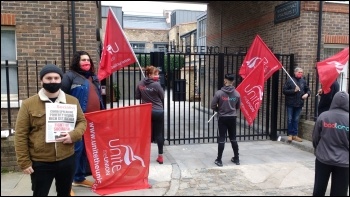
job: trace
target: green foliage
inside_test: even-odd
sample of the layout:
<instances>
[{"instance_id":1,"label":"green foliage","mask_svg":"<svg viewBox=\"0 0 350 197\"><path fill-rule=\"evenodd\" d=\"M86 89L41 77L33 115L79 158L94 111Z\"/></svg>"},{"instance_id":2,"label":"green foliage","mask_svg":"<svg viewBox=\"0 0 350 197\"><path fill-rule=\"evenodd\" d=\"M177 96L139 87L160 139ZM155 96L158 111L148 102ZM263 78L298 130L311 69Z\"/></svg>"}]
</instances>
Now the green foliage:
<instances>
[{"instance_id":1,"label":"green foliage","mask_svg":"<svg viewBox=\"0 0 350 197\"><path fill-rule=\"evenodd\" d=\"M183 55L171 55L170 58L170 71L173 71L175 69L177 70L183 68L185 65L185 59ZM165 55L164 60L164 65L165 63L164 68L166 72L168 68L168 62L167 57L169 56Z\"/></svg>"},{"instance_id":2,"label":"green foliage","mask_svg":"<svg viewBox=\"0 0 350 197\"><path fill-rule=\"evenodd\" d=\"M183 68L185 65L185 59L183 55L171 55L170 58L170 70L179 69ZM143 68L149 65L151 65L150 54L136 54L136 56L139 62L141 67ZM166 73L168 66L168 59L167 61L168 55L165 54L164 57L164 68ZM136 62L133 67L137 67L138 66Z\"/></svg>"},{"instance_id":3,"label":"green foliage","mask_svg":"<svg viewBox=\"0 0 350 197\"><path fill-rule=\"evenodd\" d=\"M147 66L151 64L150 58L150 54L137 54L137 58L140 64L140 65L142 68ZM135 63L135 66L138 67L137 63Z\"/></svg>"},{"instance_id":4,"label":"green foliage","mask_svg":"<svg viewBox=\"0 0 350 197\"><path fill-rule=\"evenodd\" d=\"M115 82L113 85L113 91L116 102L117 101L120 99L120 92L119 88Z\"/></svg>"}]
</instances>

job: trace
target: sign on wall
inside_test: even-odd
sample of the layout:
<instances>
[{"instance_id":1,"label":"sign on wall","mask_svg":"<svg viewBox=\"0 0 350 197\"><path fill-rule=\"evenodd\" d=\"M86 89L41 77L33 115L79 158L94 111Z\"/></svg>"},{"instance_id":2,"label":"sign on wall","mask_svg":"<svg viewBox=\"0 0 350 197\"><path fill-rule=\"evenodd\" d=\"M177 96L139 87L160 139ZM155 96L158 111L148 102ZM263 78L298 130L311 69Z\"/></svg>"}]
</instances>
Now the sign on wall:
<instances>
[{"instance_id":1,"label":"sign on wall","mask_svg":"<svg viewBox=\"0 0 350 197\"><path fill-rule=\"evenodd\" d=\"M284 3L275 7L274 18L274 22L275 24L289 20L300 17L300 1L290 1L285 3Z\"/></svg>"}]
</instances>

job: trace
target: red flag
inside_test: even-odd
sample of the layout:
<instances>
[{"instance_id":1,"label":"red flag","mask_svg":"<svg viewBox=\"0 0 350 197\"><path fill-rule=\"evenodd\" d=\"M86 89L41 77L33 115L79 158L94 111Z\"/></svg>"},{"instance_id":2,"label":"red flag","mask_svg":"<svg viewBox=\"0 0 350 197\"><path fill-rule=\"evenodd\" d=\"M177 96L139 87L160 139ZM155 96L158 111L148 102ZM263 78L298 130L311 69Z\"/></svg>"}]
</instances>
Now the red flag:
<instances>
[{"instance_id":1,"label":"red flag","mask_svg":"<svg viewBox=\"0 0 350 197\"><path fill-rule=\"evenodd\" d=\"M244 116L248 123L248 125L251 125L255 119L258 113L262 100L263 96L264 84L264 66L262 61L261 60L250 73L240 84L236 89L240 94L241 100L241 104L240 108Z\"/></svg>"},{"instance_id":2,"label":"red flag","mask_svg":"<svg viewBox=\"0 0 350 197\"><path fill-rule=\"evenodd\" d=\"M282 68L282 64L280 62L266 45L260 37L261 36L257 35L254 40L245 57L241 67L239 71L239 73L242 78L246 78L259 62L262 61L264 66L264 79L265 81L269 79L273 73Z\"/></svg>"},{"instance_id":3,"label":"red flag","mask_svg":"<svg viewBox=\"0 0 350 197\"><path fill-rule=\"evenodd\" d=\"M134 63L138 60L137 59L119 23L112 10L109 8L108 14L105 34L103 50L102 51L99 69L98 70L98 79L101 80L107 77L112 74L112 73L121 69L124 67Z\"/></svg>"},{"instance_id":4,"label":"red flag","mask_svg":"<svg viewBox=\"0 0 350 197\"><path fill-rule=\"evenodd\" d=\"M325 94L329 93L331 90L330 88L332 84L337 78L342 70L348 65L349 55L349 46L338 53L320 62L317 62L317 69L319 77L320 82L322 85L322 89Z\"/></svg>"},{"instance_id":5,"label":"red flag","mask_svg":"<svg viewBox=\"0 0 350 197\"><path fill-rule=\"evenodd\" d=\"M125 107L111 109L87 113L85 115L88 124L84 137L85 147L92 173L95 182L92 187L92 191L100 195L106 195L124 191L150 188L148 181L150 159L151 139L151 116L152 104L143 104Z\"/></svg>"}]
</instances>

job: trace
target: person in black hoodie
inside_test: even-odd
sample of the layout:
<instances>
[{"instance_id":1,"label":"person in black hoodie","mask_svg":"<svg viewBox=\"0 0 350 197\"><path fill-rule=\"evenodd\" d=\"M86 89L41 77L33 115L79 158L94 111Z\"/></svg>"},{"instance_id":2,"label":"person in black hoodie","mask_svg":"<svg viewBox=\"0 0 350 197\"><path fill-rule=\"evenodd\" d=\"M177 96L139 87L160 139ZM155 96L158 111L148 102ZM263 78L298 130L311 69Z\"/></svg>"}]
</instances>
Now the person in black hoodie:
<instances>
[{"instance_id":1,"label":"person in black hoodie","mask_svg":"<svg viewBox=\"0 0 350 197\"><path fill-rule=\"evenodd\" d=\"M153 66L147 66L145 71L146 77L139 81L135 93L135 99L141 99L141 103L152 103L152 113L151 117L152 137L151 141L157 141L158 151L158 156L156 161L160 164L163 164L164 159L163 158L164 134L164 91L159 82L159 69Z\"/></svg>"},{"instance_id":2,"label":"person in black hoodie","mask_svg":"<svg viewBox=\"0 0 350 197\"><path fill-rule=\"evenodd\" d=\"M322 88L318 90L318 94L320 97L319 103L318 106L318 116L323 112L329 110L332 100L334 96L338 91L339 93L340 87L338 81L336 81L338 80L334 81L330 88L332 90L328 93L324 94Z\"/></svg>"},{"instance_id":3,"label":"person in black hoodie","mask_svg":"<svg viewBox=\"0 0 350 197\"><path fill-rule=\"evenodd\" d=\"M234 155L231 160L231 161L237 165L240 165L239 156L239 149L238 144L236 140L236 119L238 111L240 107L240 95L233 85L234 79L234 74L225 74L224 85L226 85L216 92L212 100L211 105L211 109L218 113L218 127L219 131L218 142L218 153L217 158L214 163L219 166L223 166L222 161L222 155L224 150L226 138L227 132L230 140Z\"/></svg>"},{"instance_id":4,"label":"person in black hoodie","mask_svg":"<svg viewBox=\"0 0 350 197\"><path fill-rule=\"evenodd\" d=\"M331 185L330 196L347 196L347 194L349 183L349 94L343 91L336 93L333 99L329 110L322 113L317 119L314 126L312 137L312 141L315 152L316 159L315 162L315 178L313 194L315 196L324 196L326 191L330 175L332 176L331 181Z\"/></svg>"}]
</instances>

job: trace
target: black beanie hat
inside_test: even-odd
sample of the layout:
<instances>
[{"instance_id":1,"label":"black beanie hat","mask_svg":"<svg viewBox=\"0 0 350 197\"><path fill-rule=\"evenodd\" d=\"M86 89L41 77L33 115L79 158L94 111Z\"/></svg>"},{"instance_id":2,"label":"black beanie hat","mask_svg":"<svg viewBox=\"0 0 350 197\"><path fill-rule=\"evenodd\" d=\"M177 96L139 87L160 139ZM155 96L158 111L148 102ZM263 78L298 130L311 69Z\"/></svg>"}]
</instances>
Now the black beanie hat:
<instances>
[{"instance_id":1,"label":"black beanie hat","mask_svg":"<svg viewBox=\"0 0 350 197\"><path fill-rule=\"evenodd\" d=\"M53 64L48 64L44 66L40 72L40 80L41 78L41 81L45 74L46 75L48 73L58 73L60 76L62 80L63 75L63 71L60 68Z\"/></svg>"}]
</instances>

